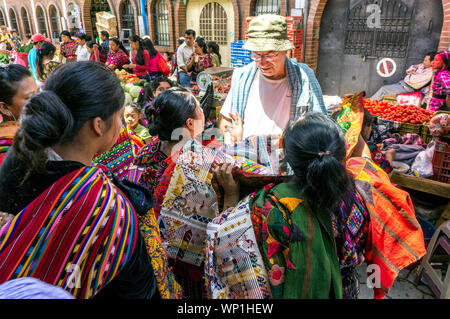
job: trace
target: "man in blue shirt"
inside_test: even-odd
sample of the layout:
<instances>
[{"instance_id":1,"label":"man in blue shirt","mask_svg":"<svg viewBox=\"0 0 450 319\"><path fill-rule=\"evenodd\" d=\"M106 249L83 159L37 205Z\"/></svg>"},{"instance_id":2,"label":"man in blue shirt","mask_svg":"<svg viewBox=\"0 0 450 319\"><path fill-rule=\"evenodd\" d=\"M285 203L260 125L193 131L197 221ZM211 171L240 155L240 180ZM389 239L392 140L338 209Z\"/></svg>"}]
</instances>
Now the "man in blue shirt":
<instances>
[{"instance_id":1,"label":"man in blue shirt","mask_svg":"<svg viewBox=\"0 0 450 319\"><path fill-rule=\"evenodd\" d=\"M110 50L109 47L109 33L106 31L101 31L100 36L100 37L102 41L100 48L99 48L101 53L106 57L108 56Z\"/></svg>"},{"instance_id":2,"label":"man in blue shirt","mask_svg":"<svg viewBox=\"0 0 450 319\"><path fill-rule=\"evenodd\" d=\"M28 56L29 67L30 67L32 73L34 78L37 79L36 68L36 58L37 52L44 42L49 42L51 41L41 34L36 34L32 36L32 38L33 48L29 51Z\"/></svg>"}]
</instances>

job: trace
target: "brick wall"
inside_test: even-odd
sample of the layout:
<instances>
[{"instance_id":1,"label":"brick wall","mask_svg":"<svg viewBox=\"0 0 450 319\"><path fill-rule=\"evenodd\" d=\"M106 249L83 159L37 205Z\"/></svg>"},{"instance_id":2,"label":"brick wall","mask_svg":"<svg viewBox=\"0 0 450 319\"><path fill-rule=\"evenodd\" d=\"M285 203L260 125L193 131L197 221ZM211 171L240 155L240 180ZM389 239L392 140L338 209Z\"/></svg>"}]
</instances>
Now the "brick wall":
<instances>
[{"instance_id":1,"label":"brick wall","mask_svg":"<svg viewBox=\"0 0 450 319\"><path fill-rule=\"evenodd\" d=\"M444 13L444 20L443 25L440 42L439 47L439 51L445 50L449 50L450 46L450 0L442 0L443 9Z\"/></svg>"}]
</instances>

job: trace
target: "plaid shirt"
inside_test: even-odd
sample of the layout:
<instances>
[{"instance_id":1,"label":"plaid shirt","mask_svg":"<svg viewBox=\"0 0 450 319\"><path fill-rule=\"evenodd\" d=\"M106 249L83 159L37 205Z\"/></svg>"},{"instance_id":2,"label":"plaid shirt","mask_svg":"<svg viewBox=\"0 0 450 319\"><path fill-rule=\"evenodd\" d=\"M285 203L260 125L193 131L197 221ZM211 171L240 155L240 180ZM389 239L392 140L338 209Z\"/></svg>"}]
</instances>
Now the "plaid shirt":
<instances>
[{"instance_id":1,"label":"plaid shirt","mask_svg":"<svg viewBox=\"0 0 450 319\"><path fill-rule=\"evenodd\" d=\"M292 98L290 116L290 124L301 116L308 112L322 113L326 114L326 109L323 100L322 90L312 70L306 65L298 62L294 59L290 59L286 58L286 73L290 89L292 93ZM247 66L234 70L231 86L232 102L231 112L238 112L244 120L245 110L251 86L258 68L257 68L255 61Z\"/></svg>"}]
</instances>

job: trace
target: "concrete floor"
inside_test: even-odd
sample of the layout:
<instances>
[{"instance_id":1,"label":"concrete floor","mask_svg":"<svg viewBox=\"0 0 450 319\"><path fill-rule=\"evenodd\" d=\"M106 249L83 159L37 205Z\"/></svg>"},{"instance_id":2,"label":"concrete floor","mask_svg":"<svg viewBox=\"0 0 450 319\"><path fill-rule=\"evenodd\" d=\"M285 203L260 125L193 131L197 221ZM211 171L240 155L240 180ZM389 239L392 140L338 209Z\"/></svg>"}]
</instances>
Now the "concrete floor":
<instances>
[{"instance_id":1,"label":"concrete floor","mask_svg":"<svg viewBox=\"0 0 450 319\"><path fill-rule=\"evenodd\" d=\"M385 298L390 299L436 299L430 288L426 284L423 280L416 286L414 285L415 273L414 269L412 270L406 269L402 269L399 274L388 294ZM365 263L358 268L360 284L360 290L359 299L373 299L373 289L368 288L366 284L367 276L366 270L367 266Z\"/></svg>"}]
</instances>

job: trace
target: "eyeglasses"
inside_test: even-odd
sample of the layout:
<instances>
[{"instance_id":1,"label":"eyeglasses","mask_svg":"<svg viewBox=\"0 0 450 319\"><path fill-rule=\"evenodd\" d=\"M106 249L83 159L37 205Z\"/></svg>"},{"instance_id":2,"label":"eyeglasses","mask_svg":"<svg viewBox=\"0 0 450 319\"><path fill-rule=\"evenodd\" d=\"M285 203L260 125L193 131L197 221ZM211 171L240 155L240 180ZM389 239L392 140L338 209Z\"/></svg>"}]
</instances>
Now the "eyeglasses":
<instances>
[{"instance_id":1,"label":"eyeglasses","mask_svg":"<svg viewBox=\"0 0 450 319\"><path fill-rule=\"evenodd\" d=\"M259 61L264 57L268 63L274 60L279 54L277 53L273 53L262 55L257 54L253 52L251 54L251 58L255 61Z\"/></svg>"}]
</instances>

